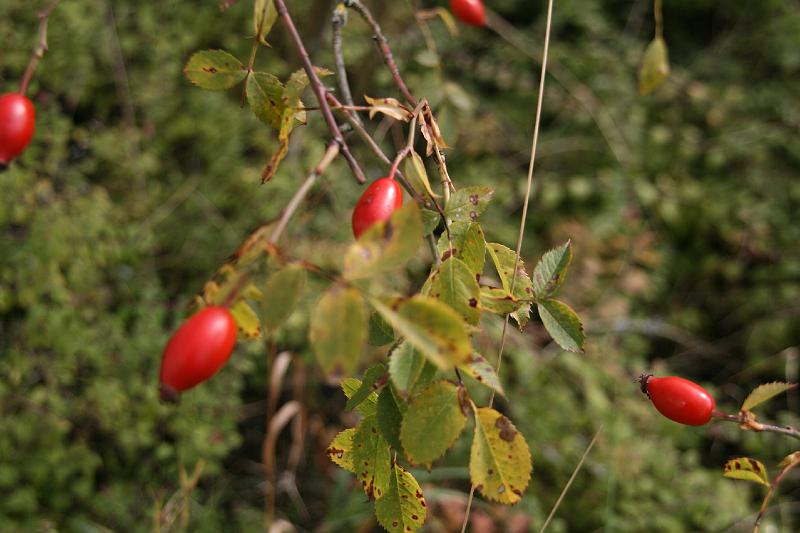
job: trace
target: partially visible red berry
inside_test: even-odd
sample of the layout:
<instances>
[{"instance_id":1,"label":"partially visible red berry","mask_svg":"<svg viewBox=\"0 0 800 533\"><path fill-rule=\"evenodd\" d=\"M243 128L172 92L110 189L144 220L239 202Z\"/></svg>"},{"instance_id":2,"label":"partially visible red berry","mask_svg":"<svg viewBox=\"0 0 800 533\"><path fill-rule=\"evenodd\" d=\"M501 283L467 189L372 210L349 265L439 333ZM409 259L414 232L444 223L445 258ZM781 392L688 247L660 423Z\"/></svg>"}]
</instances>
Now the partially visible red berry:
<instances>
[{"instance_id":1,"label":"partially visible red berry","mask_svg":"<svg viewBox=\"0 0 800 533\"><path fill-rule=\"evenodd\" d=\"M0 166L6 166L24 151L33 136L35 125L35 110L31 101L24 95L17 93L7 93L0 96Z\"/></svg>"},{"instance_id":2,"label":"partially visible red berry","mask_svg":"<svg viewBox=\"0 0 800 533\"><path fill-rule=\"evenodd\" d=\"M694 426L700 426L708 423L716 406L714 398L701 386L687 379L672 376L660 378L644 373L639 379L642 392L648 395L656 408L662 415L678 423Z\"/></svg>"},{"instance_id":3,"label":"partially visible red berry","mask_svg":"<svg viewBox=\"0 0 800 533\"><path fill-rule=\"evenodd\" d=\"M385 177L374 181L364 192L354 208L352 216L352 227L355 238L359 238L361 234L375 223L388 220L393 212L402 206L403 195L400 186L392 179Z\"/></svg>"},{"instance_id":4,"label":"partially visible red berry","mask_svg":"<svg viewBox=\"0 0 800 533\"><path fill-rule=\"evenodd\" d=\"M162 396L166 398L173 397L179 392L187 390L212 377L228 360L235 345L237 333L237 326L229 310L224 307L210 306L201 310L185 321L171 337L163 352L160 376Z\"/></svg>"},{"instance_id":5,"label":"partially visible red berry","mask_svg":"<svg viewBox=\"0 0 800 533\"><path fill-rule=\"evenodd\" d=\"M481 27L485 25L485 7L482 0L450 0L450 6L451 10L456 17L466 24Z\"/></svg>"}]
</instances>

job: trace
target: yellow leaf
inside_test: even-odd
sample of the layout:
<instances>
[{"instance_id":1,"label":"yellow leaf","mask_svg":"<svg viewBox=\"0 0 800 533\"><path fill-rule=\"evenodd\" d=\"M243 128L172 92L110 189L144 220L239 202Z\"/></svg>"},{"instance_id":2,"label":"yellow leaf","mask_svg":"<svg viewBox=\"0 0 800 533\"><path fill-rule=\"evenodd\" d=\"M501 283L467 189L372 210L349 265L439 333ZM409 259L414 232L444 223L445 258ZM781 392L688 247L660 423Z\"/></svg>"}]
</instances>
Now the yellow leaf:
<instances>
[{"instance_id":1,"label":"yellow leaf","mask_svg":"<svg viewBox=\"0 0 800 533\"><path fill-rule=\"evenodd\" d=\"M723 476L729 478L746 480L767 486L770 485L765 467L760 461L746 457L729 460L724 466Z\"/></svg>"}]
</instances>

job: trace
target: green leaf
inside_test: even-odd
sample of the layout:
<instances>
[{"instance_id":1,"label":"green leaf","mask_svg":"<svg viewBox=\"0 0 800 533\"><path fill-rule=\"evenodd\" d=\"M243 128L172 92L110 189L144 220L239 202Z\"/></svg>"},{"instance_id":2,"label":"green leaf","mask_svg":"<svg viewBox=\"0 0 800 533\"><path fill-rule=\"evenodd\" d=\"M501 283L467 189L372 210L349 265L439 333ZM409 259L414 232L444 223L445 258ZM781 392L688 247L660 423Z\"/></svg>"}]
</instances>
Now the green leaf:
<instances>
[{"instance_id":1,"label":"green leaf","mask_svg":"<svg viewBox=\"0 0 800 533\"><path fill-rule=\"evenodd\" d=\"M358 363L367 334L368 318L360 292L353 288L334 285L322 296L311 315L310 326L310 342L319 363L326 374L340 375L352 374Z\"/></svg>"},{"instance_id":2,"label":"green leaf","mask_svg":"<svg viewBox=\"0 0 800 533\"><path fill-rule=\"evenodd\" d=\"M371 367L365 372L364 377L359 388L350 396L346 405L346 410L351 410L357 407L373 393L376 389L375 384L386 375L387 369L383 364L378 364Z\"/></svg>"},{"instance_id":3,"label":"green leaf","mask_svg":"<svg viewBox=\"0 0 800 533\"><path fill-rule=\"evenodd\" d=\"M275 331L290 316L304 289L307 275L305 270L301 267L296 265L290 265L270 275L264 287L265 296L262 301L261 307L264 326L268 331Z\"/></svg>"},{"instance_id":4,"label":"green leaf","mask_svg":"<svg viewBox=\"0 0 800 533\"><path fill-rule=\"evenodd\" d=\"M397 398L391 385L383 388L378 396L377 405L377 423L382 435L390 445L398 451L402 451L402 445L400 441L400 429L402 421L402 411L406 408L405 403Z\"/></svg>"},{"instance_id":5,"label":"green leaf","mask_svg":"<svg viewBox=\"0 0 800 533\"><path fill-rule=\"evenodd\" d=\"M271 74L262 72L254 72L247 78L246 91L247 99L251 109L259 120L276 129L280 129L283 113L287 110L283 100L284 87L281 81Z\"/></svg>"},{"instance_id":6,"label":"green leaf","mask_svg":"<svg viewBox=\"0 0 800 533\"><path fill-rule=\"evenodd\" d=\"M514 312L521 308L524 305L528 305L527 303L518 301L504 290L500 288L481 286L481 304L482 310L502 315Z\"/></svg>"},{"instance_id":7,"label":"green leaf","mask_svg":"<svg viewBox=\"0 0 800 533\"><path fill-rule=\"evenodd\" d=\"M410 202L394 212L388 221L378 223L366 230L356 242L351 245L346 253L344 263L344 278L350 280L368 278L380 273L398 268L414 256L423 238L423 229L420 211L415 202Z\"/></svg>"},{"instance_id":8,"label":"green leaf","mask_svg":"<svg viewBox=\"0 0 800 533\"><path fill-rule=\"evenodd\" d=\"M459 367L463 373L471 377L480 383L496 392L502 396L506 396L499 378L494 367L482 356L478 354L473 354L472 360L467 364Z\"/></svg>"},{"instance_id":9,"label":"green leaf","mask_svg":"<svg viewBox=\"0 0 800 533\"><path fill-rule=\"evenodd\" d=\"M451 196L444 210L447 217L453 222L474 222L486 209L494 193L491 188L482 186L473 186L460 189Z\"/></svg>"},{"instance_id":10,"label":"green leaf","mask_svg":"<svg viewBox=\"0 0 800 533\"><path fill-rule=\"evenodd\" d=\"M384 346L394 341L395 337L393 328L391 326L377 311L370 316L369 327L369 337L368 341L370 345L377 346Z\"/></svg>"},{"instance_id":11,"label":"green leaf","mask_svg":"<svg viewBox=\"0 0 800 533\"><path fill-rule=\"evenodd\" d=\"M404 174L407 179L414 190L425 196L423 193L435 198L440 197L433 190L429 180L424 162L419 154L412 150L409 156L404 160Z\"/></svg>"},{"instance_id":12,"label":"green leaf","mask_svg":"<svg viewBox=\"0 0 800 533\"><path fill-rule=\"evenodd\" d=\"M459 315L447 305L433 298L418 295L403 301L394 309L389 307L377 300L371 300L372 305L402 336L433 363L442 369L449 369L469 361L471 354L471 344L465 324Z\"/></svg>"},{"instance_id":13,"label":"green leaf","mask_svg":"<svg viewBox=\"0 0 800 533\"><path fill-rule=\"evenodd\" d=\"M577 314L566 304L557 300L550 299L540 302L538 305L539 314L544 326L553 339L559 346L565 350L582 354L584 345L585 337L583 326Z\"/></svg>"},{"instance_id":14,"label":"green leaf","mask_svg":"<svg viewBox=\"0 0 800 533\"><path fill-rule=\"evenodd\" d=\"M426 236L433 232L438 227L441 220L439 213L428 209L422 209L421 211L423 228L423 236Z\"/></svg>"},{"instance_id":15,"label":"green leaf","mask_svg":"<svg viewBox=\"0 0 800 533\"><path fill-rule=\"evenodd\" d=\"M356 432L355 428L350 428L339 433L329 445L326 449L326 454L330 460L345 470L353 473L357 472L353 463L352 453L353 439Z\"/></svg>"},{"instance_id":16,"label":"green leaf","mask_svg":"<svg viewBox=\"0 0 800 533\"><path fill-rule=\"evenodd\" d=\"M356 410L364 417L375 416L377 407L377 400L378 396L376 392L372 391L367 396L365 400L361 402L356 406ZM344 378L341 383L341 387L348 400L361 388L361 380L354 378Z\"/></svg>"},{"instance_id":17,"label":"green leaf","mask_svg":"<svg viewBox=\"0 0 800 533\"><path fill-rule=\"evenodd\" d=\"M273 0L256 0L254 8L254 30L260 43L269 46L266 40L267 35L273 26L277 18L278 14L274 4Z\"/></svg>"},{"instance_id":18,"label":"green leaf","mask_svg":"<svg viewBox=\"0 0 800 533\"><path fill-rule=\"evenodd\" d=\"M261 331L261 326L258 317L248 303L240 299L230 307L230 311L240 331L246 338L250 339L259 338Z\"/></svg>"},{"instance_id":19,"label":"green leaf","mask_svg":"<svg viewBox=\"0 0 800 533\"><path fill-rule=\"evenodd\" d=\"M479 224L468 222L456 222L450 225L450 234L451 240L449 240L446 232L440 236L437 246L442 261L454 256L464 262L473 274L477 276L483 272L486 252L486 245L483 231Z\"/></svg>"},{"instance_id":20,"label":"green leaf","mask_svg":"<svg viewBox=\"0 0 800 533\"><path fill-rule=\"evenodd\" d=\"M389 490L389 481L392 462L388 443L382 436L377 427L377 421L375 416L364 417L356 428L352 443L352 463L356 470L355 474L366 494L372 499L379 499Z\"/></svg>"},{"instance_id":21,"label":"green leaf","mask_svg":"<svg viewBox=\"0 0 800 533\"><path fill-rule=\"evenodd\" d=\"M765 402L782 393L795 388L798 384L781 382L773 382L771 383L763 384L755 388L747 397L744 401L740 410L743 411L749 411L758 405Z\"/></svg>"},{"instance_id":22,"label":"green leaf","mask_svg":"<svg viewBox=\"0 0 800 533\"><path fill-rule=\"evenodd\" d=\"M770 485L767 473L765 467L760 461L746 457L733 459L726 462L723 469L723 476L734 479L739 479L751 481L769 487Z\"/></svg>"},{"instance_id":23,"label":"green leaf","mask_svg":"<svg viewBox=\"0 0 800 533\"><path fill-rule=\"evenodd\" d=\"M392 352L389 362L389 373L393 383L405 397L419 391L428 386L435 376L437 368L408 341L404 341Z\"/></svg>"},{"instance_id":24,"label":"green leaf","mask_svg":"<svg viewBox=\"0 0 800 533\"><path fill-rule=\"evenodd\" d=\"M549 251L544 254L538 263L534 271L532 281L535 297L539 300L549 298L555 294L563 282L568 268L572 259L571 241L567 241L566 243Z\"/></svg>"},{"instance_id":25,"label":"green leaf","mask_svg":"<svg viewBox=\"0 0 800 533\"><path fill-rule=\"evenodd\" d=\"M468 324L475 325L479 324L481 311L480 300L480 288L473 273L464 262L454 257L451 257L439 265L438 269L431 275L430 295L444 302L457 312Z\"/></svg>"},{"instance_id":26,"label":"green leaf","mask_svg":"<svg viewBox=\"0 0 800 533\"><path fill-rule=\"evenodd\" d=\"M639 72L639 89L640 95L646 95L654 91L664 83L670 74L670 68L667 45L662 37L656 37L648 46L644 53Z\"/></svg>"},{"instance_id":27,"label":"green leaf","mask_svg":"<svg viewBox=\"0 0 800 533\"><path fill-rule=\"evenodd\" d=\"M470 474L472 485L489 500L512 505L519 502L529 482L532 470L532 460L526 441L507 417L490 408L477 408L475 411L476 427L470 455Z\"/></svg>"},{"instance_id":28,"label":"green leaf","mask_svg":"<svg viewBox=\"0 0 800 533\"><path fill-rule=\"evenodd\" d=\"M531 300L533 296L532 283L525 269L524 263L513 250L500 244L490 243L486 248L494 264L500 278L504 291L515 299L521 301ZM529 320L530 304L524 303L511 315L522 329ZM516 277L514 274L516 265Z\"/></svg>"},{"instance_id":29,"label":"green leaf","mask_svg":"<svg viewBox=\"0 0 800 533\"><path fill-rule=\"evenodd\" d=\"M222 50L207 50L194 53L185 66L183 71L185 76L195 85L208 90L226 90L240 82L246 77L246 70L244 66L237 58Z\"/></svg>"},{"instance_id":30,"label":"green leaf","mask_svg":"<svg viewBox=\"0 0 800 533\"><path fill-rule=\"evenodd\" d=\"M381 526L390 533L406 533L415 531L421 528L425 521L427 514L427 506L420 487L415 478L406 470L395 463L392 470L387 494L375 502L376 517Z\"/></svg>"},{"instance_id":31,"label":"green leaf","mask_svg":"<svg viewBox=\"0 0 800 533\"><path fill-rule=\"evenodd\" d=\"M410 402L403 418L400 437L406 456L414 464L429 464L440 457L451 447L462 431L467 418L461 407L459 389L455 384L445 381L439 381L432 384Z\"/></svg>"}]
</instances>

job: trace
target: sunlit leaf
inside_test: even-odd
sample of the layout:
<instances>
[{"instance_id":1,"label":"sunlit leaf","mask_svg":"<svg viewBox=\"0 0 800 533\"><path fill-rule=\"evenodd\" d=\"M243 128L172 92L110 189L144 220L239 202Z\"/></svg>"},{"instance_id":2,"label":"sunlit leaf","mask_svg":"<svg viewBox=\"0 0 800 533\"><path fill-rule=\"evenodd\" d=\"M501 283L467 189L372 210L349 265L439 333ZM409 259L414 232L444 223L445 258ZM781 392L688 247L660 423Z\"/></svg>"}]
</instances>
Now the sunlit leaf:
<instances>
[{"instance_id":1,"label":"sunlit leaf","mask_svg":"<svg viewBox=\"0 0 800 533\"><path fill-rule=\"evenodd\" d=\"M518 503L529 482L532 470L532 460L526 441L508 418L491 408L478 408L475 412L475 433L471 449L469 470L472 484L483 495L490 500L505 504L512 504Z\"/></svg>"},{"instance_id":2,"label":"sunlit leaf","mask_svg":"<svg viewBox=\"0 0 800 533\"><path fill-rule=\"evenodd\" d=\"M557 300L550 299L540 302L538 305L539 314L544 326L553 339L559 346L565 350L573 352L582 353L584 345L585 337L584 329L579 317L569 306L564 303Z\"/></svg>"},{"instance_id":3,"label":"sunlit leaf","mask_svg":"<svg viewBox=\"0 0 800 533\"><path fill-rule=\"evenodd\" d=\"M755 388L745 399L740 410L744 411L748 411L761 404L782 393L795 388L798 385L794 383L776 382L763 384Z\"/></svg>"},{"instance_id":4,"label":"sunlit leaf","mask_svg":"<svg viewBox=\"0 0 800 533\"><path fill-rule=\"evenodd\" d=\"M450 369L458 365L468 362L471 356L471 344L467 330L461 317L449 306L433 298L418 295L402 302L394 309L376 300L370 300L376 310L410 343L439 368Z\"/></svg>"},{"instance_id":5,"label":"sunlit leaf","mask_svg":"<svg viewBox=\"0 0 800 533\"><path fill-rule=\"evenodd\" d=\"M324 372L340 376L351 374L357 366L368 331L368 316L360 292L353 288L335 285L325 292L313 310L310 322L310 342L318 361Z\"/></svg>"},{"instance_id":6,"label":"sunlit leaf","mask_svg":"<svg viewBox=\"0 0 800 533\"><path fill-rule=\"evenodd\" d=\"M349 398L345 408L347 410L351 410L357 407L373 393L375 392L377 383L386 376L387 370L386 366L379 363L366 370L365 374L360 386Z\"/></svg>"},{"instance_id":7,"label":"sunlit leaf","mask_svg":"<svg viewBox=\"0 0 800 533\"><path fill-rule=\"evenodd\" d=\"M389 362L389 373L392 381L399 391L406 396L424 389L434 378L437 368L408 341L404 341L392 352Z\"/></svg>"},{"instance_id":8,"label":"sunlit leaf","mask_svg":"<svg viewBox=\"0 0 800 533\"><path fill-rule=\"evenodd\" d=\"M767 486L769 486L769 482L768 475L764 466L760 461L747 457L743 457L730 460L725 463L723 470L723 475L729 478L746 480Z\"/></svg>"},{"instance_id":9,"label":"sunlit leaf","mask_svg":"<svg viewBox=\"0 0 800 533\"><path fill-rule=\"evenodd\" d=\"M538 300L548 298L554 295L565 279L566 273L572 259L571 241L567 241L566 243L547 252L541 258L533 272L532 281L535 295Z\"/></svg>"},{"instance_id":10,"label":"sunlit leaf","mask_svg":"<svg viewBox=\"0 0 800 533\"><path fill-rule=\"evenodd\" d=\"M247 302L240 299L230 307L231 314L236 322L240 332L248 339L259 338L261 331L261 326L257 315Z\"/></svg>"},{"instance_id":11,"label":"sunlit leaf","mask_svg":"<svg viewBox=\"0 0 800 533\"><path fill-rule=\"evenodd\" d=\"M462 409L459 396L459 389L455 384L445 381L437 381L411 400L403 417L400 438L407 458L414 464L429 464L443 455L453 444L463 429L467 418Z\"/></svg>"},{"instance_id":12,"label":"sunlit leaf","mask_svg":"<svg viewBox=\"0 0 800 533\"><path fill-rule=\"evenodd\" d=\"M480 288L473 273L464 262L454 257L450 257L440 265L431 276L430 291L431 296L438 299L447 304L461 315L468 324L477 325L480 319L481 308L480 301Z\"/></svg>"},{"instance_id":13,"label":"sunlit leaf","mask_svg":"<svg viewBox=\"0 0 800 533\"><path fill-rule=\"evenodd\" d=\"M445 231L438 240L437 247L442 261L452 256L462 260L474 275L482 274L484 268L486 252L486 245L483 231L479 224L470 222L455 222L450 225L450 239Z\"/></svg>"},{"instance_id":14,"label":"sunlit leaf","mask_svg":"<svg viewBox=\"0 0 800 533\"><path fill-rule=\"evenodd\" d=\"M377 407L377 400L378 396L376 392L371 391L363 401L356 406L356 410L364 417L375 416ZM344 378L341 383L341 387L348 400L361 388L362 381L356 378Z\"/></svg>"},{"instance_id":15,"label":"sunlit leaf","mask_svg":"<svg viewBox=\"0 0 800 533\"><path fill-rule=\"evenodd\" d=\"M639 91L641 95L646 95L654 91L664 83L670 74L670 68L667 45L662 37L656 37L648 46L644 53L639 72Z\"/></svg>"},{"instance_id":16,"label":"sunlit leaf","mask_svg":"<svg viewBox=\"0 0 800 533\"><path fill-rule=\"evenodd\" d=\"M222 50L207 50L197 52L191 56L183 70L184 74L193 84L205 89L214 90L224 90L232 87L243 80L246 75L246 69L240 61L229 53Z\"/></svg>"},{"instance_id":17,"label":"sunlit leaf","mask_svg":"<svg viewBox=\"0 0 800 533\"><path fill-rule=\"evenodd\" d=\"M326 449L326 454L330 460L345 470L355 474L356 469L353 463L352 452L353 438L356 432L355 428L350 428L339 433L329 445Z\"/></svg>"},{"instance_id":18,"label":"sunlit leaf","mask_svg":"<svg viewBox=\"0 0 800 533\"><path fill-rule=\"evenodd\" d=\"M408 122L413 116L412 112L404 105L394 98L372 98L365 95L365 101L370 105L369 116L371 120L378 112L400 121Z\"/></svg>"},{"instance_id":19,"label":"sunlit leaf","mask_svg":"<svg viewBox=\"0 0 800 533\"><path fill-rule=\"evenodd\" d=\"M491 188L483 186L473 186L460 189L451 196L444 209L446 216L453 222L474 222L484 212L492 198L494 192Z\"/></svg>"},{"instance_id":20,"label":"sunlit leaf","mask_svg":"<svg viewBox=\"0 0 800 533\"><path fill-rule=\"evenodd\" d=\"M264 327L268 330L274 331L290 316L304 289L307 275L305 270L297 265L290 265L270 275L264 287L264 296L261 306Z\"/></svg>"},{"instance_id":21,"label":"sunlit leaf","mask_svg":"<svg viewBox=\"0 0 800 533\"><path fill-rule=\"evenodd\" d=\"M413 475L399 465L395 464L392 469L387 493L375 503L376 517L381 526L390 533L406 533L416 531L422 527L427 515L427 506L418 482Z\"/></svg>"},{"instance_id":22,"label":"sunlit leaf","mask_svg":"<svg viewBox=\"0 0 800 533\"><path fill-rule=\"evenodd\" d=\"M472 360L467 364L459 367L463 373L471 377L483 385L493 390L502 396L506 396L499 378L494 367L482 356L478 354L473 354Z\"/></svg>"},{"instance_id":23,"label":"sunlit leaf","mask_svg":"<svg viewBox=\"0 0 800 533\"><path fill-rule=\"evenodd\" d=\"M486 248L500 278L504 291L518 301L531 300L533 296L532 283L525 269L524 263L514 251L503 245L495 243L489 243ZM511 315L521 329L528 323L530 312L530 305L526 303L519 306Z\"/></svg>"}]
</instances>

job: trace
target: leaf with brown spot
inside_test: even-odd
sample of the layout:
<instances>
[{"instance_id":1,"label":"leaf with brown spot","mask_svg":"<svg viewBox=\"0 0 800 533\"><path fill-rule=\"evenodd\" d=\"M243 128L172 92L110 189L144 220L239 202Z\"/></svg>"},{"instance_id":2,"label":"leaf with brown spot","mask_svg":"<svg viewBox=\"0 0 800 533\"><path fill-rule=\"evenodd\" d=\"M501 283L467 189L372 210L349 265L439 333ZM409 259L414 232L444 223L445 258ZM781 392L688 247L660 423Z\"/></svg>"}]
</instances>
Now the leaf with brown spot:
<instances>
[{"instance_id":1,"label":"leaf with brown spot","mask_svg":"<svg viewBox=\"0 0 800 533\"><path fill-rule=\"evenodd\" d=\"M355 468L352 456L353 438L356 432L356 428L350 428L339 433L329 445L326 449L326 454L330 460L345 470L355 474Z\"/></svg>"},{"instance_id":2,"label":"leaf with brown spot","mask_svg":"<svg viewBox=\"0 0 800 533\"><path fill-rule=\"evenodd\" d=\"M404 533L420 529L425 522L427 514L426 503L419 484L412 474L395 463L390 476L389 488L386 494L375 502L376 516L380 525L390 533Z\"/></svg>"},{"instance_id":3,"label":"leaf with brown spot","mask_svg":"<svg viewBox=\"0 0 800 533\"><path fill-rule=\"evenodd\" d=\"M747 480L769 487L770 486L768 476L765 467L760 461L746 457L733 459L726 462L723 468L723 476L729 478Z\"/></svg>"},{"instance_id":4,"label":"leaf with brown spot","mask_svg":"<svg viewBox=\"0 0 800 533\"><path fill-rule=\"evenodd\" d=\"M183 70L184 75L196 86L210 90L226 90L244 80L247 72L243 64L234 56L223 50L207 50L197 52L190 57Z\"/></svg>"}]
</instances>

